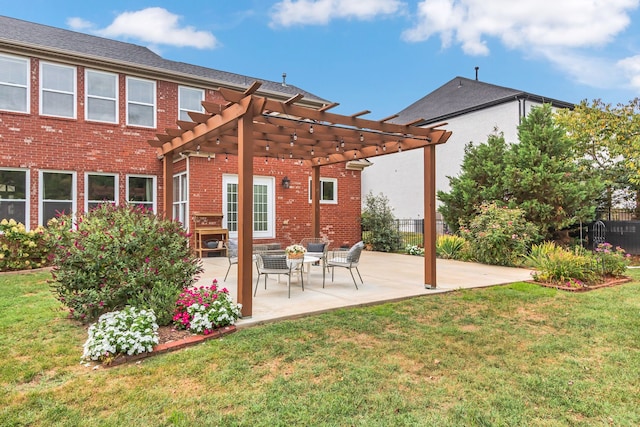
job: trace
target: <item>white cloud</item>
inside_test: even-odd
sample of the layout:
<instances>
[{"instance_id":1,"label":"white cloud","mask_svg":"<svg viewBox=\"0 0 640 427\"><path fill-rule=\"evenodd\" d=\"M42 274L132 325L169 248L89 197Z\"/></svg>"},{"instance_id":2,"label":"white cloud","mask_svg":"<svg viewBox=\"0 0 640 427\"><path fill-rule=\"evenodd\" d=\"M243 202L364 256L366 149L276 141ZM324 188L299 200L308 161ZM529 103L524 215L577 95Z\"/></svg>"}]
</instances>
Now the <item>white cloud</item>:
<instances>
[{"instance_id":1,"label":"white cloud","mask_svg":"<svg viewBox=\"0 0 640 427\"><path fill-rule=\"evenodd\" d=\"M284 0L275 4L271 13L270 27L288 27L298 25L325 25L334 19L345 19L370 20L381 15L392 15L399 12L406 4L398 0Z\"/></svg>"},{"instance_id":2,"label":"white cloud","mask_svg":"<svg viewBox=\"0 0 640 427\"><path fill-rule=\"evenodd\" d=\"M639 7L640 0L489 0L422 0L418 5L415 25L402 33L404 39L411 42L425 41L433 37L439 37L443 48L459 45L465 54L477 56L490 54L489 41L496 40L508 48L521 51L524 55L542 57L580 82L590 86L603 88L628 85L630 78L634 87L640 87L640 56L619 61L604 57L612 54L602 50L630 25L630 12Z\"/></svg>"},{"instance_id":3,"label":"white cloud","mask_svg":"<svg viewBox=\"0 0 640 427\"><path fill-rule=\"evenodd\" d=\"M439 34L443 47L448 47L454 42L460 45L465 53L472 55L486 55L490 52L485 42L489 38L497 38L507 47L519 49L527 49L531 47L538 49L565 47L590 47L606 45L630 24L628 12L638 7L639 0L597 0L593 1L575 0L493 0L489 1L467 0L422 0L418 5L416 25L402 33L405 40L416 42L426 40Z\"/></svg>"},{"instance_id":4,"label":"white cloud","mask_svg":"<svg viewBox=\"0 0 640 427\"><path fill-rule=\"evenodd\" d=\"M79 30L93 29L92 33L109 38L117 38L133 39L140 42L150 44L157 50L157 46L164 45L183 47L192 47L200 49L209 49L217 47L219 44L214 35L207 31L199 31L191 26L180 26L179 21L181 17L159 7L152 7L136 11L124 12L117 16L111 24L103 29L95 29L95 25L80 18L68 18L67 23L73 28Z\"/></svg>"}]
</instances>

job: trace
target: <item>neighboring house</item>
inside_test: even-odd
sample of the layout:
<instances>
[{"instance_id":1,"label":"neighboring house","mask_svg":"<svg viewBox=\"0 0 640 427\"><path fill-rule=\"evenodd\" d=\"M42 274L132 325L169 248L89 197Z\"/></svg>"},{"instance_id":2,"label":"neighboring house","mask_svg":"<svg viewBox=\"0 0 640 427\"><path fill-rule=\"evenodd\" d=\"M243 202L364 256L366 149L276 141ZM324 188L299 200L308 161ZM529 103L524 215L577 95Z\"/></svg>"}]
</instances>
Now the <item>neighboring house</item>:
<instances>
[{"instance_id":1,"label":"neighboring house","mask_svg":"<svg viewBox=\"0 0 640 427\"><path fill-rule=\"evenodd\" d=\"M465 145L470 142L477 144L486 142L489 135L496 131L503 133L507 142L517 142L517 128L524 116L529 113L532 107L550 103L555 108L573 108L573 104L517 90L494 85L461 77L456 77L444 85L402 110L393 121L397 123L408 123L418 121L418 126L430 126L441 123L448 123L445 127L454 133L446 144L439 145L436 150L436 190L450 191L448 176L455 176L459 174L464 154ZM373 159L373 165L363 172L362 182L363 196L371 192L375 194L381 193L388 197L396 218L418 219L424 218L423 205L423 158L415 151L398 153Z\"/></svg>"},{"instance_id":2,"label":"neighboring house","mask_svg":"<svg viewBox=\"0 0 640 427\"><path fill-rule=\"evenodd\" d=\"M143 205L162 215L162 161L148 141L176 126L177 120L190 121L189 112L205 112L201 103L225 104L218 88L245 89L258 79L164 59L144 47L0 16L0 219L13 218L31 229L44 224L60 212L71 213L87 211L101 202ZM254 159L254 238L262 242L293 243L311 235L310 168L301 167L296 160L284 159L265 163L264 159ZM230 238L237 234L237 160L228 156L211 156L196 149L174 160L173 193L173 216L192 229L194 213L223 213L221 225L229 230ZM321 235L332 240L335 247L351 244L360 239L361 165L338 164L321 169ZM319 110L330 102L284 82L262 81L259 94L283 101L302 93L301 105Z\"/></svg>"}]
</instances>

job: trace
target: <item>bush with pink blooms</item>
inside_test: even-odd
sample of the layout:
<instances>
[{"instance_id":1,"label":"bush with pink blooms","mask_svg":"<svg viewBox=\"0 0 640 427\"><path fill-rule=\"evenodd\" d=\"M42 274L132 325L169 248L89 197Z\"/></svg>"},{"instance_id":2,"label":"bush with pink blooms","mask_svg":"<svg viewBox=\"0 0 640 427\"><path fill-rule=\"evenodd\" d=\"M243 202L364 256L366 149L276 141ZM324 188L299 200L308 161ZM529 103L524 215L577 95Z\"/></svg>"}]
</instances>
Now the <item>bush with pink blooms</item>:
<instances>
[{"instance_id":1,"label":"bush with pink blooms","mask_svg":"<svg viewBox=\"0 0 640 427\"><path fill-rule=\"evenodd\" d=\"M234 324L241 315L240 313L242 305L234 303L229 294L229 291L225 288L219 288L215 278L210 286L203 286L191 288L185 288L178 298L173 318L174 325L180 329L187 329L195 333L207 335L218 328Z\"/></svg>"}]
</instances>

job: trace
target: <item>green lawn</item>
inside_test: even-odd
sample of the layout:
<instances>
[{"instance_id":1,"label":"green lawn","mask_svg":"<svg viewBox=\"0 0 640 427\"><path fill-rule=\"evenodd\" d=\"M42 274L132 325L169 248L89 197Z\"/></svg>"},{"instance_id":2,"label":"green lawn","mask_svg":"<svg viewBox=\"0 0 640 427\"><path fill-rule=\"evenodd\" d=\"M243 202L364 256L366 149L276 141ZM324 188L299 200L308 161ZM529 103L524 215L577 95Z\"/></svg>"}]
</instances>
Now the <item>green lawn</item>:
<instances>
[{"instance_id":1,"label":"green lawn","mask_svg":"<svg viewBox=\"0 0 640 427\"><path fill-rule=\"evenodd\" d=\"M79 364L86 331L67 319L48 289L46 273L0 276L0 426L153 426L174 425L273 426L346 425L369 426L489 426L640 425L640 280L634 269L635 283L581 294L565 293L524 283L417 298L404 302L336 312L241 330L224 338L165 355L150 358L139 363L94 371Z\"/></svg>"}]
</instances>

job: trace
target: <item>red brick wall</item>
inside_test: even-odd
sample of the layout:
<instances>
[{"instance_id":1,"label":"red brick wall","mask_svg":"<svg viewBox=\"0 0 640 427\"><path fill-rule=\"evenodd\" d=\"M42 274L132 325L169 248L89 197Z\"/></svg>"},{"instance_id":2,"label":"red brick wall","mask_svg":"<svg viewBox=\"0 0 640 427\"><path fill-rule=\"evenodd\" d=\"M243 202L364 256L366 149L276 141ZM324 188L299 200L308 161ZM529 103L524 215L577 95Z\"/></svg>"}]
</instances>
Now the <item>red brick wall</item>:
<instances>
[{"instance_id":1,"label":"red brick wall","mask_svg":"<svg viewBox=\"0 0 640 427\"><path fill-rule=\"evenodd\" d=\"M157 177L157 209L162 210L162 162L157 158L155 149L146 142L168 128L175 128L178 115L178 84L170 82L157 81L157 129L126 126L126 75L119 74L119 124L108 124L85 121L84 87L85 67L77 66L77 120L39 116L39 59L31 58L31 115L0 111L0 167L25 168L30 169L30 227L34 228L38 221L39 170L75 171L77 179L77 210L84 210L85 172L99 172L119 174L119 203L126 202L126 174L152 175ZM312 170L291 161L271 161L265 165L264 159L255 159L254 176L275 176L276 208L276 238L271 240L287 245L311 236L311 206L308 200L308 180ZM360 171L346 171L344 164L321 168L322 177L338 178L338 205L321 204L321 234L333 241L332 247L351 244L360 239ZM222 173L237 174L237 158L231 157L226 161L219 157L210 161L202 157L190 157L190 212L222 212ZM206 100L216 102L225 102L215 90L206 90ZM292 181L289 189L282 189L281 180L286 175ZM175 164L176 173L186 169L186 161Z\"/></svg>"}]
</instances>

